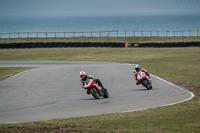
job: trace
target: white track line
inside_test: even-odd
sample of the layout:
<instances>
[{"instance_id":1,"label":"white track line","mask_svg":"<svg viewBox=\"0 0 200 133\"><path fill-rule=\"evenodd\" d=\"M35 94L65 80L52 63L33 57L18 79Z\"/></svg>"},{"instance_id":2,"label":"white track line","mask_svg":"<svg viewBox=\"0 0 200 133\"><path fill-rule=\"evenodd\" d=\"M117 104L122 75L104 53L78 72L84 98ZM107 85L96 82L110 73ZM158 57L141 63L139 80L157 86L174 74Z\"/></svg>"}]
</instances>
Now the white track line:
<instances>
[{"instance_id":1,"label":"white track line","mask_svg":"<svg viewBox=\"0 0 200 133\"><path fill-rule=\"evenodd\" d=\"M0 125L3 124L13 124L18 123L20 122L10 121L0 121Z\"/></svg>"},{"instance_id":2,"label":"white track line","mask_svg":"<svg viewBox=\"0 0 200 133\"><path fill-rule=\"evenodd\" d=\"M22 74L30 71L34 69L37 69L35 68L30 68L30 69L23 71L20 72L9 77L7 79L15 77ZM28 68L28 67L27 66L27 68Z\"/></svg>"},{"instance_id":3,"label":"white track line","mask_svg":"<svg viewBox=\"0 0 200 133\"><path fill-rule=\"evenodd\" d=\"M169 104L158 106L156 107L162 107L176 104L188 101L192 99L192 97L193 99L195 95L191 92L176 85L161 78L152 74L149 74L152 76L160 80L173 86L177 88L185 91L191 95L190 98L177 102ZM151 108L141 108L143 109L130 110L126 111L122 111L121 113L130 112L142 110L149 109ZM131 64L123 63L129 65L130 67L134 67L132 66L136 64ZM155 107L150 107L153 108L157 108Z\"/></svg>"}]
</instances>

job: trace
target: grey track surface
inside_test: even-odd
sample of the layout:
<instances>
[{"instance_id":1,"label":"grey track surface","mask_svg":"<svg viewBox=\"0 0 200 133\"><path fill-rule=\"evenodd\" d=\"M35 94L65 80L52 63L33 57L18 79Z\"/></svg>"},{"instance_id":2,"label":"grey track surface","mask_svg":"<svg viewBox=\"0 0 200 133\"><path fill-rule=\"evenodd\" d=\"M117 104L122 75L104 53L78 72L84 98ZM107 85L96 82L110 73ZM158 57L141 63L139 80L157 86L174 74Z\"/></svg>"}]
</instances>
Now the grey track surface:
<instances>
[{"instance_id":1,"label":"grey track surface","mask_svg":"<svg viewBox=\"0 0 200 133\"><path fill-rule=\"evenodd\" d=\"M184 90L169 84L156 78L152 77L153 85L153 89L149 91L140 85L136 87L133 77L133 68L126 64L114 63L83 62L73 62L29 61L0 61L0 66L19 67L40 67L17 74L0 82L0 124L7 123L24 122L46 120L57 118L64 118L93 115L110 113L156 107L178 102L190 98L191 94ZM82 70L87 72L89 74L93 75L101 80L105 88L107 88L110 94L110 98L95 100L91 95L87 95L85 90L81 88L79 74Z\"/></svg>"}]
</instances>

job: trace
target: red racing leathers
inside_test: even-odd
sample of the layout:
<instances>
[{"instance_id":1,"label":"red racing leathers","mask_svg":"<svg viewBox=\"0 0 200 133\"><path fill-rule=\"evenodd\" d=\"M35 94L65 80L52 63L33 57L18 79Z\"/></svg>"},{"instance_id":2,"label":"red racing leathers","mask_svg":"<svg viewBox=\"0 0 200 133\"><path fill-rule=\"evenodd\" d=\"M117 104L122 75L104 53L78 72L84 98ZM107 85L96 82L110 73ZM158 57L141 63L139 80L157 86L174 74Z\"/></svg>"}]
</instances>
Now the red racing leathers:
<instances>
[{"instance_id":1,"label":"red racing leathers","mask_svg":"<svg viewBox=\"0 0 200 133\"><path fill-rule=\"evenodd\" d=\"M140 69L136 71L137 70L134 70L133 74L134 72L134 77L136 81L137 86L139 83L137 80L137 74L141 71L145 72L147 75L147 77L148 75L150 79L150 76L147 70L146 70L142 68L140 68Z\"/></svg>"}]
</instances>

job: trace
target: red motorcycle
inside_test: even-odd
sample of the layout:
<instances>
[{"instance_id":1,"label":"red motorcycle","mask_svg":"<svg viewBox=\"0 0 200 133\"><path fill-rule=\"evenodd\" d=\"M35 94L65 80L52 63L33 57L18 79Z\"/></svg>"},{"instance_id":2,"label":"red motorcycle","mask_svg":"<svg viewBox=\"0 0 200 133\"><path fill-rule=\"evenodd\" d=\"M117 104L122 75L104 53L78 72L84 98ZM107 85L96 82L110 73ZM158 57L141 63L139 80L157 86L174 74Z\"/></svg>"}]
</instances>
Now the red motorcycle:
<instances>
[{"instance_id":1,"label":"red motorcycle","mask_svg":"<svg viewBox=\"0 0 200 133\"><path fill-rule=\"evenodd\" d=\"M142 71L140 71L139 73L138 71L137 78L136 84L137 82L137 84L141 84L149 90L152 89L152 84L150 80L148 75L146 73Z\"/></svg>"},{"instance_id":2,"label":"red motorcycle","mask_svg":"<svg viewBox=\"0 0 200 133\"><path fill-rule=\"evenodd\" d=\"M84 84L84 88L86 89L88 94L92 94L92 96L96 99L98 99L102 97L107 98L109 97L109 93L108 93L107 89L104 88L97 83L96 84L95 80L91 79L87 79L89 80L86 80Z\"/></svg>"}]
</instances>

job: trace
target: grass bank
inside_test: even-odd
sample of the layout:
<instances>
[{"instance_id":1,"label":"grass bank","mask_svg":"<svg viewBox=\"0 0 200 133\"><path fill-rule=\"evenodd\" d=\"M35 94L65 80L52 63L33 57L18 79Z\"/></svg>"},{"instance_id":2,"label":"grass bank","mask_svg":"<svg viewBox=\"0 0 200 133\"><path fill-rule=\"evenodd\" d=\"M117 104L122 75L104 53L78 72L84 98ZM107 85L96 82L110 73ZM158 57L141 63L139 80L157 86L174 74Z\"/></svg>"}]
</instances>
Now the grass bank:
<instances>
[{"instance_id":1,"label":"grass bank","mask_svg":"<svg viewBox=\"0 0 200 133\"><path fill-rule=\"evenodd\" d=\"M52 48L30 49L0 49L0 60L45 60L68 61L93 61L110 62L133 63L139 63L144 68L153 74L164 78L195 93L195 98L189 101L176 105L145 110L127 113L117 113L94 116L63 119L55 119L47 121L13 124L0 125L0 132L101 132L114 133L131 132L170 133L175 133L188 132L193 133L200 132L200 81L200 47L188 47L186 48Z\"/></svg>"},{"instance_id":2,"label":"grass bank","mask_svg":"<svg viewBox=\"0 0 200 133\"><path fill-rule=\"evenodd\" d=\"M33 69L32 68L18 67L0 67L0 80L6 79L7 78L16 74L24 71L29 69Z\"/></svg>"},{"instance_id":3,"label":"grass bank","mask_svg":"<svg viewBox=\"0 0 200 133\"><path fill-rule=\"evenodd\" d=\"M12 39L7 38L3 39L2 37L0 40L0 44L9 43L17 43L34 42L120 42L137 43L149 43L153 42L157 43L166 42L189 42L200 41L200 37L72 37L68 38L10 38Z\"/></svg>"}]
</instances>

